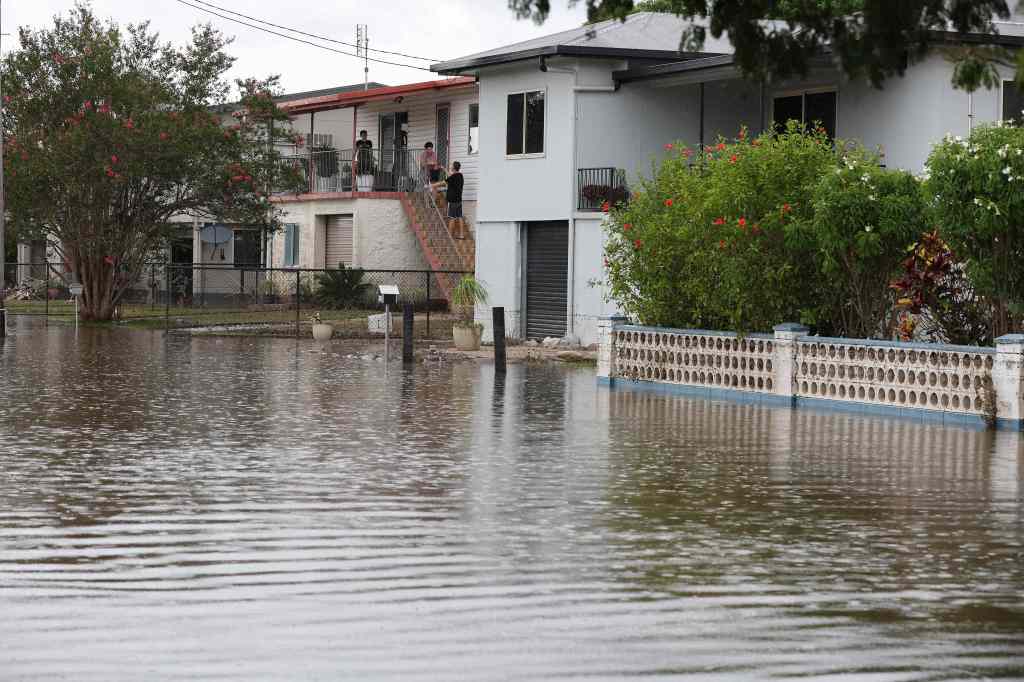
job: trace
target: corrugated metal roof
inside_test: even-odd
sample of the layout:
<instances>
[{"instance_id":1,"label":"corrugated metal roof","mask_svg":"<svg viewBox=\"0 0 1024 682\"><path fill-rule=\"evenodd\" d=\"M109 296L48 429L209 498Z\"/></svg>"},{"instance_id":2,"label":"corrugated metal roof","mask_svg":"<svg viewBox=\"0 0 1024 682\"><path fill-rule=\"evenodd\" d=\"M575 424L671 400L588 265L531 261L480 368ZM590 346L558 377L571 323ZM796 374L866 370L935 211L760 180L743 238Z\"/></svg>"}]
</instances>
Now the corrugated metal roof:
<instances>
[{"instance_id":1,"label":"corrugated metal roof","mask_svg":"<svg viewBox=\"0 0 1024 682\"><path fill-rule=\"evenodd\" d=\"M542 54L569 54L603 56L613 56L618 52L639 58L662 57L672 55L685 56L679 51L683 31L698 22L684 19L673 14L650 12L640 12L629 16L624 20L613 19L469 55L433 65L432 70L447 74L464 68L500 63ZM727 39L716 39L708 35L703 50L704 54L732 53L732 49Z\"/></svg>"},{"instance_id":2,"label":"corrugated metal roof","mask_svg":"<svg viewBox=\"0 0 1024 682\"><path fill-rule=\"evenodd\" d=\"M394 86L388 86L365 90L360 90L325 96L314 97L286 102L282 107L290 113L297 114L355 106L367 102L415 94L419 92L433 91L456 87L466 87L475 85L475 79L471 77L458 77Z\"/></svg>"}]
</instances>

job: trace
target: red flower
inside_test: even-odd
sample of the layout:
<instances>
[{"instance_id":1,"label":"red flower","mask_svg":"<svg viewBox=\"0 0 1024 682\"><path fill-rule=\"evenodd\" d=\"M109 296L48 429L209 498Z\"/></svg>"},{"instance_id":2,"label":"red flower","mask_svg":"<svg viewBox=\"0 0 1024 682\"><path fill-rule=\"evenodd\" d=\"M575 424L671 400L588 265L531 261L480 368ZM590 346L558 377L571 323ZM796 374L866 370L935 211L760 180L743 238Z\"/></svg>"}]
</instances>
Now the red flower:
<instances>
[{"instance_id":1,"label":"red flower","mask_svg":"<svg viewBox=\"0 0 1024 682\"><path fill-rule=\"evenodd\" d=\"M119 160L117 156L116 155L112 155L111 158L111 162L115 164L118 163Z\"/></svg>"},{"instance_id":2,"label":"red flower","mask_svg":"<svg viewBox=\"0 0 1024 682\"><path fill-rule=\"evenodd\" d=\"M672 207L674 203L673 198L669 198L664 201L664 205L667 207Z\"/></svg>"},{"instance_id":3,"label":"red flower","mask_svg":"<svg viewBox=\"0 0 1024 682\"><path fill-rule=\"evenodd\" d=\"M740 227L745 229L745 228L747 224L747 220L744 218L746 217L742 217L738 219L738 224Z\"/></svg>"},{"instance_id":4,"label":"red flower","mask_svg":"<svg viewBox=\"0 0 1024 682\"><path fill-rule=\"evenodd\" d=\"M716 150L719 151L724 151L726 148L726 144L721 142L716 145Z\"/></svg>"},{"instance_id":5,"label":"red flower","mask_svg":"<svg viewBox=\"0 0 1024 682\"><path fill-rule=\"evenodd\" d=\"M635 249L639 250L642 246L642 240L638 239L634 241L634 245Z\"/></svg>"},{"instance_id":6,"label":"red flower","mask_svg":"<svg viewBox=\"0 0 1024 682\"><path fill-rule=\"evenodd\" d=\"M625 231L629 231L632 227L632 224L630 223L625 223L623 226L623 230Z\"/></svg>"},{"instance_id":7,"label":"red flower","mask_svg":"<svg viewBox=\"0 0 1024 682\"><path fill-rule=\"evenodd\" d=\"M685 148L681 153L683 157L688 159L692 156L693 152L689 148Z\"/></svg>"},{"instance_id":8,"label":"red flower","mask_svg":"<svg viewBox=\"0 0 1024 682\"><path fill-rule=\"evenodd\" d=\"M163 131L159 133L159 139L162 141L166 141L169 137L167 133Z\"/></svg>"},{"instance_id":9,"label":"red flower","mask_svg":"<svg viewBox=\"0 0 1024 682\"><path fill-rule=\"evenodd\" d=\"M722 217L719 217L714 220L713 224L717 226L721 226L725 224L726 220Z\"/></svg>"},{"instance_id":10,"label":"red flower","mask_svg":"<svg viewBox=\"0 0 1024 682\"><path fill-rule=\"evenodd\" d=\"M603 202L601 206L601 210L606 213L610 211L610 206L609 202L605 201L606 202Z\"/></svg>"},{"instance_id":11,"label":"red flower","mask_svg":"<svg viewBox=\"0 0 1024 682\"><path fill-rule=\"evenodd\" d=\"M668 143L664 145L664 149L667 151L671 151L674 147L673 143Z\"/></svg>"},{"instance_id":12,"label":"red flower","mask_svg":"<svg viewBox=\"0 0 1024 682\"><path fill-rule=\"evenodd\" d=\"M90 100L86 100L83 104L84 109L88 110L92 109L94 103Z\"/></svg>"},{"instance_id":13,"label":"red flower","mask_svg":"<svg viewBox=\"0 0 1024 682\"><path fill-rule=\"evenodd\" d=\"M743 140L747 137L747 132L745 128L741 128L739 132L738 139Z\"/></svg>"},{"instance_id":14,"label":"red flower","mask_svg":"<svg viewBox=\"0 0 1024 682\"><path fill-rule=\"evenodd\" d=\"M735 154L733 154L730 158L730 163L736 164L735 163L737 162L738 158L739 157Z\"/></svg>"},{"instance_id":15,"label":"red flower","mask_svg":"<svg viewBox=\"0 0 1024 682\"><path fill-rule=\"evenodd\" d=\"M125 121L124 126L125 128L130 130L134 128L134 124L133 119L129 118Z\"/></svg>"},{"instance_id":16,"label":"red flower","mask_svg":"<svg viewBox=\"0 0 1024 682\"><path fill-rule=\"evenodd\" d=\"M791 205L788 203L784 203L783 208L782 206L782 211L784 214L790 212L791 210Z\"/></svg>"},{"instance_id":17,"label":"red flower","mask_svg":"<svg viewBox=\"0 0 1024 682\"><path fill-rule=\"evenodd\" d=\"M718 246L720 250L724 250L727 246L727 242L724 240L720 240L718 244Z\"/></svg>"},{"instance_id":18,"label":"red flower","mask_svg":"<svg viewBox=\"0 0 1024 682\"><path fill-rule=\"evenodd\" d=\"M112 178L116 176L116 174L111 168L107 167L106 170L106 174L107 176Z\"/></svg>"},{"instance_id":19,"label":"red flower","mask_svg":"<svg viewBox=\"0 0 1024 682\"><path fill-rule=\"evenodd\" d=\"M713 151L712 147L708 146L705 147L705 151L707 154L711 154Z\"/></svg>"}]
</instances>

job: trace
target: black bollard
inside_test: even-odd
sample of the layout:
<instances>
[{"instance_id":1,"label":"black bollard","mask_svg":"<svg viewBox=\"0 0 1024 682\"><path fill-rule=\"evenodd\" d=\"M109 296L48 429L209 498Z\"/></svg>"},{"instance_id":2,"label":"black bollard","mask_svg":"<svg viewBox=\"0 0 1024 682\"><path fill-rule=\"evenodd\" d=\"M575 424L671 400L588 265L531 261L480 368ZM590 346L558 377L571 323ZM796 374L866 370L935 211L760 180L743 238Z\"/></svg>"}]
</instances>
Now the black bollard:
<instances>
[{"instance_id":1,"label":"black bollard","mask_svg":"<svg viewBox=\"0 0 1024 682\"><path fill-rule=\"evenodd\" d=\"M501 374L506 373L506 347L505 316L503 307L496 307L492 308L494 336L495 372Z\"/></svg>"},{"instance_id":2,"label":"black bollard","mask_svg":"<svg viewBox=\"0 0 1024 682\"><path fill-rule=\"evenodd\" d=\"M403 363L410 364L414 362L414 318L413 305L410 303L405 303L403 307Z\"/></svg>"},{"instance_id":3,"label":"black bollard","mask_svg":"<svg viewBox=\"0 0 1024 682\"><path fill-rule=\"evenodd\" d=\"M7 329L6 328L6 310L0 306L0 338L5 337Z\"/></svg>"}]
</instances>

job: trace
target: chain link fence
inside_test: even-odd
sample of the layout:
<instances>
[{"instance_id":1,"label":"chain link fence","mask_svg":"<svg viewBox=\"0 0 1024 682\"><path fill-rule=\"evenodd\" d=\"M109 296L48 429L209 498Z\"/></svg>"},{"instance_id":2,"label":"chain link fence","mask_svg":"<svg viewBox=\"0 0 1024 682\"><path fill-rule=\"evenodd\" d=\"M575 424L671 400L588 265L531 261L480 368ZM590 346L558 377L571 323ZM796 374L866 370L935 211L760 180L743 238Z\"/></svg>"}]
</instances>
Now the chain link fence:
<instances>
[{"instance_id":1,"label":"chain link fence","mask_svg":"<svg viewBox=\"0 0 1024 682\"><path fill-rule=\"evenodd\" d=\"M378 303L378 286L393 285L399 289L399 307L391 313L400 315L405 303L413 304L417 337L450 338L451 331L447 285L469 272L411 270L313 269L291 269L233 266L150 263L120 297L115 316L120 321L151 327L174 328L259 326L273 332L302 334L314 312L335 325L343 335L367 335L370 316L383 312L383 305ZM74 300L70 293L71 276L61 263L10 263L6 265L7 307L10 314L74 318Z\"/></svg>"}]
</instances>

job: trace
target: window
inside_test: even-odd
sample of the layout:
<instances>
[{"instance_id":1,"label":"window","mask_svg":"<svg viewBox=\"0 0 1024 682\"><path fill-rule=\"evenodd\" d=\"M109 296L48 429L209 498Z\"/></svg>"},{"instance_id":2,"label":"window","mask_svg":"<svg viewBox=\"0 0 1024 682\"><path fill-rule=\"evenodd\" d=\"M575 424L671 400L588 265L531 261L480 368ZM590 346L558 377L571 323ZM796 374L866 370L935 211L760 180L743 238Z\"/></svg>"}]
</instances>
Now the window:
<instances>
[{"instance_id":1,"label":"window","mask_svg":"<svg viewBox=\"0 0 1024 682\"><path fill-rule=\"evenodd\" d=\"M260 244L260 230L240 229L234 231L234 264L235 268L256 267L260 266L260 257L261 253Z\"/></svg>"},{"instance_id":2,"label":"window","mask_svg":"<svg viewBox=\"0 0 1024 682\"><path fill-rule=\"evenodd\" d=\"M540 154L544 153L545 92L541 91L531 91L522 93L510 94L508 98L506 154L510 156Z\"/></svg>"},{"instance_id":3,"label":"window","mask_svg":"<svg viewBox=\"0 0 1024 682\"><path fill-rule=\"evenodd\" d=\"M468 118L469 137L468 138L468 154L472 155L478 153L479 149L479 105L475 103L469 105Z\"/></svg>"},{"instance_id":4,"label":"window","mask_svg":"<svg viewBox=\"0 0 1024 682\"><path fill-rule=\"evenodd\" d=\"M299 263L299 226L296 224L286 224L284 227L284 242L283 265L286 267L297 267Z\"/></svg>"},{"instance_id":5,"label":"window","mask_svg":"<svg viewBox=\"0 0 1024 682\"><path fill-rule=\"evenodd\" d=\"M837 107L837 94L834 90L827 92L805 93L775 98L773 102L773 122L778 130L784 130L789 120L796 120L808 126L821 124L830 138L834 138L836 133Z\"/></svg>"},{"instance_id":6,"label":"window","mask_svg":"<svg viewBox=\"0 0 1024 682\"><path fill-rule=\"evenodd\" d=\"M1013 81L1004 81L1002 93L1002 120L1007 121L1013 121L1019 124L1024 122L1024 93L1016 85Z\"/></svg>"}]
</instances>

